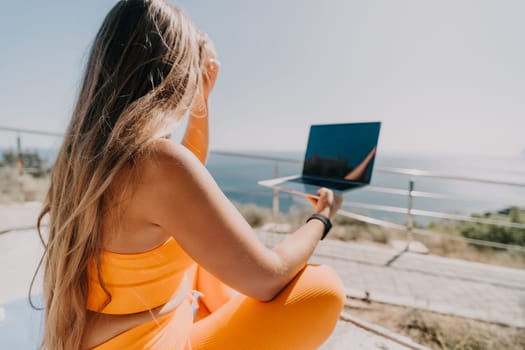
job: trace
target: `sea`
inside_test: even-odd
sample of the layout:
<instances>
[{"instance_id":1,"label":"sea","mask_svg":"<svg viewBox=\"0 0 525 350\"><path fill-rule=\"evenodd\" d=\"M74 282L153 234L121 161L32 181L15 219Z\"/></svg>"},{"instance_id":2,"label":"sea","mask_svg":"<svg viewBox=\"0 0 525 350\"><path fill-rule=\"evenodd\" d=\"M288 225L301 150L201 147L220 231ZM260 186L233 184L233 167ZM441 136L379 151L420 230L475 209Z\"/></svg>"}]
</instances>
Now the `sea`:
<instances>
[{"instance_id":1,"label":"sea","mask_svg":"<svg viewBox=\"0 0 525 350\"><path fill-rule=\"evenodd\" d=\"M379 152L376 156L374 170L370 186L347 192L344 196L344 205L346 209L361 214L401 224L406 223L406 213L389 210L389 207L407 208L408 196L399 194L371 191L372 187L402 190L408 190L410 180L414 181L414 190L440 195L445 198L414 197L412 208L425 211L469 215L475 213L481 214L500 211L511 206L525 207L525 156L510 157L408 154L391 154ZM251 203L271 209L273 201L273 190L257 185L258 181L274 178L277 170L278 176L287 176L301 173L304 151L270 151L236 150L228 152L245 155L290 159L297 163L279 162L221 155L210 152L206 167L222 190L230 200L241 203ZM280 191L279 198L279 210L285 214L293 207L308 209L311 205L299 196ZM468 181L458 179L436 178L390 173L391 169L414 169L448 177L466 177L474 180ZM56 155L56 149L36 149L47 164L52 164ZM416 216L416 223L424 224L436 219L425 216ZM499 184L489 182L504 182Z\"/></svg>"}]
</instances>

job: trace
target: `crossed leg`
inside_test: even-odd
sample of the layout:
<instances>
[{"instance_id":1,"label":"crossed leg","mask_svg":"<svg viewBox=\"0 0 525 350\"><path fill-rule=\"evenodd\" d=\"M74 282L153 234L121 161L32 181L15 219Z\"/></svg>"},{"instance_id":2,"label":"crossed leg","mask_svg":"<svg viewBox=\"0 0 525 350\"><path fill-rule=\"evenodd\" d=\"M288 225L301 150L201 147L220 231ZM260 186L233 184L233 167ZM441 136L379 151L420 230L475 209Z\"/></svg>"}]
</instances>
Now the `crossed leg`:
<instances>
[{"instance_id":1,"label":"crossed leg","mask_svg":"<svg viewBox=\"0 0 525 350\"><path fill-rule=\"evenodd\" d=\"M194 323L191 333L191 343L193 349L266 349L270 350L289 349L316 349L328 338L334 328L344 304L345 293L341 280L333 269L324 265L307 265L272 301L263 302L241 295L223 294L223 304L213 303L209 315L201 314L201 318ZM210 284L217 283L211 280Z\"/></svg>"}]
</instances>

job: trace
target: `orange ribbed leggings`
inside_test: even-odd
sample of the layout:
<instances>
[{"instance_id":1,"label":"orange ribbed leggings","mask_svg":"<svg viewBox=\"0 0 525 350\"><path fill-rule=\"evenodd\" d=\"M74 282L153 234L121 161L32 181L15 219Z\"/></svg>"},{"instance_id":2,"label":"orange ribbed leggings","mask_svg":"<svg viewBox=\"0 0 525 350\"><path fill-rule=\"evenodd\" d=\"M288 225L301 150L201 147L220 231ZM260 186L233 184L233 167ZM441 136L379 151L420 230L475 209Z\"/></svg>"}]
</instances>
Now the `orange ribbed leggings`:
<instances>
[{"instance_id":1,"label":"orange ribbed leggings","mask_svg":"<svg viewBox=\"0 0 525 350\"><path fill-rule=\"evenodd\" d=\"M332 268L322 265L307 265L281 292L276 298L268 302L263 302L241 295L234 296L217 308L194 323L190 334L192 349L227 349L231 350L240 349L266 349L270 350L289 349L317 349L332 333L344 304L345 293L341 280Z\"/></svg>"}]
</instances>

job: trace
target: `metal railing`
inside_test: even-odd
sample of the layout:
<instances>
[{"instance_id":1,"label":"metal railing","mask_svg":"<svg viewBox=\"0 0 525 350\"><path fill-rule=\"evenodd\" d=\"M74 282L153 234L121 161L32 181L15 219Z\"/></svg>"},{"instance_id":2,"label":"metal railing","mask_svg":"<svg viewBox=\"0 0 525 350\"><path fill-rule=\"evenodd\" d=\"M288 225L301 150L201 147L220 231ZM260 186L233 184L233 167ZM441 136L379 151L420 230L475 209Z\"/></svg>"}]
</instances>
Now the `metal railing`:
<instances>
[{"instance_id":1,"label":"metal railing","mask_svg":"<svg viewBox=\"0 0 525 350\"><path fill-rule=\"evenodd\" d=\"M449 199L454 197L448 194L420 191L415 191L415 183L417 178L433 178L442 180L472 182L503 186L510 186L525 189L525 182L500 181L481 178L455 175L416 169L376 167L374 171L382 173L410 176L407 189L375 186L368 186L361 189L365 191L402 196L407 196L407 203L406 207L357 202L346 203L339 214L356 220L389 228L406 231L408 243L413 240L413 234L435 236L452 240L460 240L470 244L509 250L525 251L525 247L517 245L494 242L451 235L435 231L414 227L414 217L423 217L465 222L521 229L525 229L525 224L440 212L417 209L413 208L413 199L417 197L435 199ZM302 160L296 159L258 155L227 151L209 151L212 155L268 162L273 163L273 177L280 177L280 164L284 163L297 165L302 164ZM406 214L406 225L402 225L385 220L378 219L367 215L363 215L346 209L366 209L390 213ZM19 155L21 151L21 134L33 134L57 137L63 137L60 133L0 126L0 131L12 132L17 134L17 144ZM272 194L272 211L275 219L279 216L280 208L280 191L275 188ZM299 196L295 200L300 201ZM21 170L27 169L22 166ZM303 203L307 203L304 198Z\"/></svg>"},{"instance_id":2,"label":"metal railing","mask_svg":"<svg viewBox=\"0 0 525 350\"><path fill-rule=\"evenodd\" d=\"M499 220L481 218L463 215L417 209L413 209L413 199L416 197L438 199L448 199L453 197L447 194L419 191L415 191L415 178L420 177L433 178L445 180L473 182L495 185L519 187L525 189L525 183L506 181L499 181L475 177L461 176L416 169L377 167L373 171L391 174L410 176L407 189L372 186L363 187L363 191L405 196L407 197L407 207L393 206L356 202L343 205L343 209L356 208L373 210L407 215L406 226L341 209L338 214L360 221L385 227L406 231L408 244L412 241L414 234L439 237L466 242L470 244L501 249L521 251L525 252L525 247L516 245L450 235L426 229L414 227L414 218L418 216L432 218L514 228L525 229L525 223L516 223ZM279 178L279 163L303 164L302 160L277 157L262 156L236 152L218 151L211 151L212 154L229 157L233 157L274 162L274 176ZM273 198L273 213L278 213L279 189L274 189ZM298 199L302 204L308 201Z\"/></svg>"}]
</instances>

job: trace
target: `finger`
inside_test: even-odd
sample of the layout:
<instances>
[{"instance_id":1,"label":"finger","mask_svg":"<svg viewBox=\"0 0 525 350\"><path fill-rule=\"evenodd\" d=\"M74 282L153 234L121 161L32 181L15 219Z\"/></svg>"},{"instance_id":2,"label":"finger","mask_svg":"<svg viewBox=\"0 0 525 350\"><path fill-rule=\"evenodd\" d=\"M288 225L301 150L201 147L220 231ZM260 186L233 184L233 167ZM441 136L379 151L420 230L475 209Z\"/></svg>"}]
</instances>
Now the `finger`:
<instances>
[{"instance_id":1,"label":"finger","mask_svg":"<svg viewBox=\"0 0 525 350\"><path fill-rule=\"evenodd\" d=\"M218 61L214 59L211 59L206 63L205 68L204 76L207 81L214 81L217 77L220 65Z\"/></svg>"},{"instance_id":2,"label":"finger","mask_svg":"<svg viewBox=\"0 0 525 350\"><path fill-rule=\"evenodd\" d=\"M325 202L326 200L326 192L323 188L319 188L321 189L318 189L317 193L319 197L319 201Z\"/></svg>"},{"instance_id":3,"label":"finger","mask_svg":"<svg viewBox=\"0 0 525 350\"><path fill-rule=\"evenodd\" d=\"M217 61L214 60L209 63L209 69L208 67L209 75L214 79L216 79L217 76L219 71L220 65L218 61Z\"/></svg>"},{"instance_id":4,"label":"finger","mask_svg":"<svg viewBox=\"0 0 525 350\"><path fill-rule=\"evenodd\" d=\"M342 207L343 200L343 196L341 195L336 195L334 198L334 202L336 206L338 209Z\"/></svg>"},{"instance_id":5,"label":"finger","mask_svg":"<svg viewBox=\"0 0 525 350\"><path fill-rule=\"evenodd\" d=\"M219 70L218 69L220 65L220 62L216 59L214 58L210 58L207 63L207 69L211 71Z\"/></svg>"},{"instance_id":6,"label":"finger","mask_svg":"<svg viewBox=\"0 0 525 350\"><path fill-rule=\"evenodd\" d=\"M318 190L320 197L322 197L322 198L330 203L333 202L333 193L330 189L323 187Z\"/></svg>"}]
</instances>

